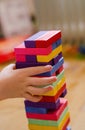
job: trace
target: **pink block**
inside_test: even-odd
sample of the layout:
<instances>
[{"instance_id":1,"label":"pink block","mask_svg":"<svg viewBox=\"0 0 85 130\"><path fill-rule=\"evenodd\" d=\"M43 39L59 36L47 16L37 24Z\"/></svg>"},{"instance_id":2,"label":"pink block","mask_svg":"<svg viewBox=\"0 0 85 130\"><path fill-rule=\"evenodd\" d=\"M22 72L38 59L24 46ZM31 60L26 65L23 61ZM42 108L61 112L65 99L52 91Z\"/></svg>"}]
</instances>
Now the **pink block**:
<instances>
[{"instance_id":1,"label":"pink block","mask_svg":"<svg viewBox=\"0 0 85 130\"><path fill-rule=\"evenodd\" d=\"M27 55L48 55L52 50L52 46L51 45L46 48L25 48L25 45L23 44L18 45L20 46L15 47L15 53L16 55L20 54L24 55L22 54Z\"/></svg>"}]
</instances>

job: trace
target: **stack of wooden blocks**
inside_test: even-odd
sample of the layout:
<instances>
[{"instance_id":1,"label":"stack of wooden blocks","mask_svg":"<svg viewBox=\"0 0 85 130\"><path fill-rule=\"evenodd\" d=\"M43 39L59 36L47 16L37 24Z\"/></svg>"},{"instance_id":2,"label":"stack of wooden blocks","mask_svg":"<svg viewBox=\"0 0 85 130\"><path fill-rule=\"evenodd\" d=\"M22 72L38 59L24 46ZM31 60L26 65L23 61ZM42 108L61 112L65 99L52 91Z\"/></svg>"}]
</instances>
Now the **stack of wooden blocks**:
<instances>
[{"instance_id":1,"label":"stack of wooden blocks","mask_svg":"<svg viewBox=\"0 0 85 130\"><path fill-rule=\"evenodd\" d=\"M44 94L42 100L38 102L33 102L26 100L24 102L25 104L26 116L28 120L28 126L30 130L70 130L72 129L68 126L70 121L70 117L68 107L68 101L64 97L66 94L67 93L66 84L64 73L64 67L63 69L64 59L62 54L62 50L61 31L59 30L55 30L51 31L41 31L35 34L29 38L25 40L22 44L15 48L16 62L16 67L17 69L21 68L37 66L48 65L52 65L53 67L51 71L44 73L37 75L41 77L45 77L49 76L56 75L57 79L52 85L54 89Z\"/></svg>"}]
</instances>

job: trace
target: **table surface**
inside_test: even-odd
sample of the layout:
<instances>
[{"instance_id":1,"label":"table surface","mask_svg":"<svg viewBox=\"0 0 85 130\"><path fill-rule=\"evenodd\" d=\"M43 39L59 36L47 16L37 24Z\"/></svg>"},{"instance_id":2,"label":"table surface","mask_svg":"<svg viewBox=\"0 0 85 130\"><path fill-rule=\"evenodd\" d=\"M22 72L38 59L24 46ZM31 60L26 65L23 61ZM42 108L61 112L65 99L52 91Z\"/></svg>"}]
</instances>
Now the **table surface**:
<instances>
[{"instance_id":1,"label":"table surface","mask_svg":"<svg viewBox=\"0 0 85 130\"><path fill-rule=\"evenodd\" d=\"M85 61L71 60L65 60L65 65L64 63L65 69L65 74L67 85L68 93L66 97L64 98L67 98L69 103L69 108L71 119L71 125L73 130L84 130L85 128L85 85ZM0 130L28 130L28 128L27 124L28 124L25 113L24 104L24 99L19 99L15 98L17 99L10 99L2 101L0 101ZM7 64L2 64L1 66L0 64L0 69L2 69Z\"/></svg>"}]
</instances>

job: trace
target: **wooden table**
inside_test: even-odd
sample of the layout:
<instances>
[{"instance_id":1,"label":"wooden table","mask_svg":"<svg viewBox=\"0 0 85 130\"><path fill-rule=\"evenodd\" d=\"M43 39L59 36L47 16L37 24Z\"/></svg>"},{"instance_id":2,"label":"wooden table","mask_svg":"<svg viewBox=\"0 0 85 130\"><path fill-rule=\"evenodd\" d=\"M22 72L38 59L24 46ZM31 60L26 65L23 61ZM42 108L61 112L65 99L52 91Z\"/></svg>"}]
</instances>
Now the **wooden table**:
<instances>
[{"instance_id":1,"label":"wooden table","mask_svg":"<svg viewBox=\"0 0 85 130\"><path fill-rule=\"evenodd\" d=\"M71 117L71 120L72 130L84 130L85 128L85 61L71 60L70 61L66 60L65 61L65 73L67 85L68 93L66 97L68 99L69 105L69 109ZM28 130L27 124L28 124L25 114L24 103L24 99L10 99L8 100L0 101L0 130ZM0 65L0 69L2 69L6 64L2 65Z\"/></svg>"},{"instance_id":2,"label":"wooden table","mask_svg":"<svg viewBox=\"0 0 85 130\"><path fill-rule=\"evenodd\" d=\"M84 130L85 128L85 61L71 61L66 63L68 64L66 65L67 67L65 70L66 80L67 78L67 83L68 95L65 97L68 99L69 103L70 112L71 118L72 130Z\"/></svg>"}]
</instances>

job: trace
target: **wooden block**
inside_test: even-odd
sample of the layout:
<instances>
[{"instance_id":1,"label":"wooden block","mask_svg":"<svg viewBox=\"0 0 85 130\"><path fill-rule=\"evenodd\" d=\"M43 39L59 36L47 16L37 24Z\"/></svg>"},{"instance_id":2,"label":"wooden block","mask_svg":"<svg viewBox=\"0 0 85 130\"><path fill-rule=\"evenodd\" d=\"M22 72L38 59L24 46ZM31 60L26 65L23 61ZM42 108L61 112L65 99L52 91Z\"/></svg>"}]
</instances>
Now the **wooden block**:
<instances>
[{"instance_id":1,"label":"wooden block","mask_svg":"<svg viewBox=\"0 0 85 130\"><path fill-rule=\"evenodd\" d=\"M67 89L65 89L60 96L61 97L65 97L67 93Z\"/></svg>"},{"instance_id":2,"label":"wooden block","mask_svg":"<svg viewBox=\"0 0 85 130\"><path fill-rule=\"evenodd\" d=\"M62 53L62 46L60 45L59 47L53 50L50 54L46 55L37 55L37 62L48 62L58 55L61 51Z\"/></svg>"},{"instance_id":3,"label":"wooden block","mask_svg":"<svg viewBox=\"0 0 85 130\"><path fill-rule=\"evenodd\" d=\"M61 38L61 33L58 29L58 31L41 31L35 34L29 38L25 40L25 45L27 48L31 47L32 48L36 47L37 48L42 48L40 47L44 48L48 46L54 42Z\"/></svg>"},{"instance_id":4,"label":"wooden block","mask_svg":"<svg viewBox=\"0 0 85 130\"><path fill-rule=\"evenodd\" d=\"M41 48L42 46L42 48L46 47L50 45L56 41L61 38L61 31L59 30L57 31L47 31L47 33L46 34L42 36L37 39L36 40L36 46L37 48Z\"/></svg>"},{"instance_id":5,"label":"wooden block","mask_svg":"<svg viewBox=\"0 0 85 130\"><path fill-rule=\"evenodd\" d=\"M23 55L15 55L16 61L17 62L26 62L26 57Z\"/></svg>"},{"instance_id":6,"label":"wooden block","mask_svg":"<svg viewBox=\"0 0 85 130\"><path fill-rule=\"evenodd\" d=\"M57 79L52 85L55 87L64 76L64 70L56 76Z\"/></svg>"},{"instance_id":7,"label":"wooden block","mask_svg":"<svg viewBox=\"0 0 85 130\"><path fill-rule=\"evenodd\" d=\"M60 105L60 99L59 98L54 102L39 102L41 101L37 102L33 102L26 100L24 102L25 106L27 107L31 106L29 107L35 107L36 109L36 107L40 108L53 109L58 109Z\"/></svg>"},{"instance_id":8,"label":"wooden block","mask_svg":"<svg viewBox=\"0 0 85 130\"><path fill-rule=\"evenodd\" d=\"M62 52L61 52L58 54L59 55L53 58L54 62L55 65L59 60L60 59L63 57ZM58 57L58 58L57 59L57 57Z\"/></svg>"},{"instance_id":9,"label":"wooden block","mask_svg":"<svg viewBox=\"0 0 85 130\"><path fill-rule=\"evenodd\" d=\"M35 64L37 61L36 55L26 55L26 62L24 63L30 63Z\"/></svg>"},{"instance_id":10,"label":"wooden block","mask_svg":"<svg viewBox=\"0 0 85 130\"><path fill-rule=\"evenodd\" d=\"M58 40L52 44L52 50L53 50L59 46L62 42L60 38L59 40Z\"/></svg>"},{"instance_id":11,"label":"wooden block","mask_svg":"<svg viewBox=\"0 0 85 130\"><path fill-rule=\"evenodd\" d=\"M28 48L36 48L36 39L40 37L41 36L46 35L44 34L48 32L46 31L40 31L30 37L24 41L25 46Z\"/></svg>"},{"instance_id":12,"label":"wooden block","mask_svg":"<svg viewBox=\"0 0 85 130\"><path fill-rule=\"evenodd\" d=\"M20 44L19 46L15 47L14 51L15 49L15 55L47 55L52 52L52 45L51 45L46 48L25 48L25 47L24 43Z\"/></svg>"},{"instance_id":13,"label":"wooden block","mask_svg":"<svg viewBox=\"0 0 85 130\"><path fill-rule=\"evenodd\" d=\"M69 118L69 113L67 113L66 116L65 116L60 124L61 125L55 126L43 126L39 125L31 124L28 125L29 129L36 130L48 130L46 129L51 130L62 130L64 126L67 122Z\"/></svg>"},{"instance_id":14,"label":"wooden block","mask_svg":"<svg viewBox=\"0 0 85 130\"><path fill-rule=\"evenodd\" d=\"M49 120L41 120L28 118L28 123L31 124L39 125L44 126L56 126L60 125L60 124L65 116L68 112L68 107L66 107L60 116L60 117L57 121Z\"/></svg>"},{"instance_id":15,"label":"wooden block","mask_svg":"<svg viewBox=\"0 0 85 130\"><path fill-rule=\"evenodd\" d=\"M32 51L33 52L32 54L30 53L30 54L23 54L23 52L28 50L28 53L29 53L29 48L23 48L23 50L21 48L18 48L19 47L15 48L16 51L15 51L15 57L16 57L16 60L18 62L19 61L20 62L21 61L21 62L29 62L30 63L31 61L34 62L34 63L37 62L37 60L33 60L33 58L31 58L35 56L36 57L36 50L38 50L38 48L30 48L30 51ZM52 47L47 48L47 54L48 52L50 53L50 52L52 52L52 50L56 48L56 45L55 48L52 49ZM62 53L59 54L60 58L62 57ZM18 54L18 51L21 52L21 54ZM45 52L41 53L42 55L45 54ZM54 62L57 62L55 60L58 60L56 59L54 60ZM37 54L39 54L39 51L37 52ZM35 53L33 56L33 53ZM42 50L43 50L43 47ZM36 49L36 50L33 49ZM41 50L41 49L40 49ZM46 50L46 49L45 50ZM34 52L33 52L34 51Z\"/></svg>"},{"instance_id":16,"label":"wooden block","mask_svg":"<svg viewBox=\"0 0 85 130\"><path fill-rule=\"evenodd\" d=\"M63 65L55 72L57 76L63 69L64 71Z\"/></svg>"},{"instance_id":17,"label":"wooden block","mask_svg":"<svg viewBox=\"0 0 85 130\"><path fill-rule=\"evenodd\" d=\"M30 67L39 66L52 65L53 67L53 64L52 59L49 63L45 62L36 62L36 61L32 63L33 62L16 62L16 67L19 68L23 68ZM31 58L30 60L32 60ZM30 56L29 55L29 57L30 57ZM36 59L35 58L35 60L36 60Z\"/></svg>"},{"instance_id":18,"label":"wooden block","mask_svg":"<svg viewBox=\"0 0 85 130\"><path fill-rule=\"evenodd\" d=\"M33 63L21 62L16 62L16 67L17 69L30 67L39 66L44 66L49 64L42 62L44 63L39 63L37 62ZM51 72L47 72L45 73L49 73Z\"/></svg>"},{"instance_id":19,"label":"wooden block","mask_svg":"<svg viewBox=\"0 0 85 130\"><path fill-rule=\"evenodd\" d=\"M21 54L19 55L20 54L16 55L16 62L20 62L22 65L22 62L26 63L30 63L28 64L33 63L37 63L37 61L36 55L23 55ZM53 65L58 62L58 60L62 57L62 53L58 53L60 54L54 58L50 61L48 62L49 65L51 61L53 61ZM47 62L44 62L43 63L47 64ZM42 63L42 62L38 62L38 63Z\"/></svg>"},{"instance_id":20,"label":"wooden block","mask_svg":"<svg viewBox=\"0 0 85 130\"><path fill-rule=\"evenodd\" d=\"M62 129L62 130L66 130L67 126L69 125L70 119L71 118L68 118Z\"/></svg>"},{"instance_id":21,"label":"wooden block","mask_svg":"<svg viewBox=\"0 0 85 130\"><path fill-rule=\"evenodd\" d=\"M29 38L25 40L25 45L27 48L30 47L35 47L36 45L36 48L43 48L47 47L56 41L61 38L61 31L59 30L57 31L42 31L44 32L41 31L37 33ZM31 42L31 46L30 44Z\"/></svg>"},{"instance_id":22,"label":"wooden block","mask_svg":"<svg viewBox=\"0 0 85 130\"><path fill-rule=\"evenodd\" d=\"M29 113L27 112L26 114L27 118L41 119L44 120L58 120L60 116L63 111L67 106L67 104L68 104L66 99L60 99L60 103L61 103L60 107L56 110L56 108L53 112L53 110L49 110L47 114L44 114L44 117L43 114L35 114Z\"/></svg>"},{"instance_id":23,"label":"wooden block","mask_svg":"<svg viewBox=\"0 0 85 130\"><path fill-rule=\"evenodd\" d=\"M52 72L51 70L51 75L54 73L63 65L64 61L63 56L60 60L59 58L58 64L57 62L53 67Z\"/></svg>"},{"instance_id":24,"label":"wooden block","mask_svg":"<svg viewBox=\"0 0 85 130\"><path fill-rule=\"evenodd\" d=\"M48 110L49 109L43 108L38 108L37 106L37 108L29 106L30 107L26 107L25 105L25 111L29 113L33 113L31 114L35 113L40 114L46 114Z\"/></svg>"},{"instance_id":25,"label":"wooden block","mask_svg":"<svg viewBox=\"0 0 85 130\"><path fill-rule=\"evenodd\" d=\"M66 90L66 83L64 83L62 87L61 89L60 87L60 91L59 89L55 96L43 96L43 99L42 97L41 102L55 102L60 96L64 90L65 88Z\"/></svg>"}]
</instances>

